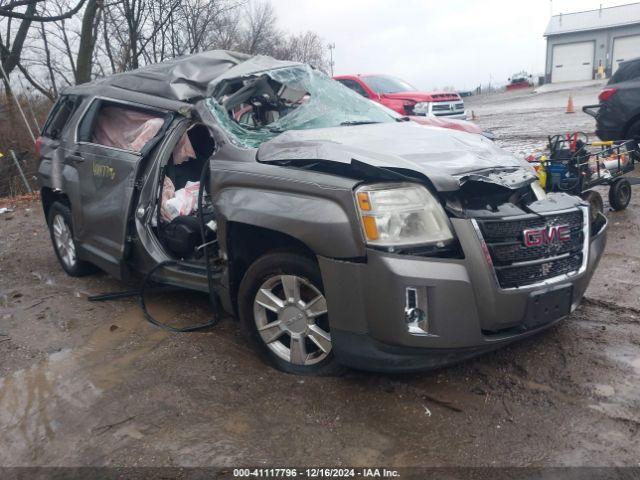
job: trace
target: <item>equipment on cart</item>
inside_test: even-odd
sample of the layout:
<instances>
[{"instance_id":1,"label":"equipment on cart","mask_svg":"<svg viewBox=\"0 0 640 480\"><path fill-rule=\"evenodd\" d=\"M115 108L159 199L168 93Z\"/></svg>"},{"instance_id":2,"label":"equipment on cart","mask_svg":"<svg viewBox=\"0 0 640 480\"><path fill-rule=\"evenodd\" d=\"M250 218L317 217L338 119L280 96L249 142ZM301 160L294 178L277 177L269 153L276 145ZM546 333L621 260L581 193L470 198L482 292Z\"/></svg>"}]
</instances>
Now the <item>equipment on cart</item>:
<instances>
[{"instance_id":1,"label":"equipment on cart","mask_svg":"<svg viewBox=\"0 0 640 480\"><path fill-rule=\"evenodd\" d=\"M623 175L634 170L638 158L637 143L633 140L615 142L611 141L598 141L589 143L588 135L579 131L572 134L551 136L548 140L548 153L535 157L531 157L527 160L536 163L540 183L547 192L565 192L580 196L592 205L593 214L603 210L603 203L599 193L593 190L595 186L609 185L609 203L614 210L622 210L626 208L631 198L631 184Z\"/></svg>"}]
</instances>

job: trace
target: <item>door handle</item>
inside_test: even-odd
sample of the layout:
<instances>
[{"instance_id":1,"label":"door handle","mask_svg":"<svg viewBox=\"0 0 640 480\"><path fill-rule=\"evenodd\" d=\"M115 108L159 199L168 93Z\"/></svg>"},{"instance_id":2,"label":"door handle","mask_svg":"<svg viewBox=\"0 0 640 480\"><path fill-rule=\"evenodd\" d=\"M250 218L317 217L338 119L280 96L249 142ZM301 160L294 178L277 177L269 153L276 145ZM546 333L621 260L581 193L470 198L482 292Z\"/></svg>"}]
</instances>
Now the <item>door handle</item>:
<instances>
[{"instance_id":1,"label":"door handle","mask_svg":"<svg viewBox=\"0 0 640 480\"><path fill-rule=\"evenodd\" d=\"M78 153L74 153L74 154L67 155L66 158L67 159L74 162L79 163L84 162L84 158Z\"/></svg>"}]
</instances>

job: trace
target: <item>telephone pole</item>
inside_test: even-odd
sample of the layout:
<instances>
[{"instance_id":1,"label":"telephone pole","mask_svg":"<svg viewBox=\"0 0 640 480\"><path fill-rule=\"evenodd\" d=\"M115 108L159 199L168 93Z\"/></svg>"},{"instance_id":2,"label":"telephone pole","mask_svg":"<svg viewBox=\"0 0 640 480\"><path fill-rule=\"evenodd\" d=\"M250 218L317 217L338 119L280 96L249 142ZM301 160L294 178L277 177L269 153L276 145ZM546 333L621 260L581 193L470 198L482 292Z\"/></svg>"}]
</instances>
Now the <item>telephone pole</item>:
<instances>
[{"instance_id":1,"label":"telephone pole","mask_svg":"<svg viewBox=\"0 0 640 480\"><path fill-rule=\"evenodd\" d=\"M334 51L336 47L335 43L330 43L328 46L330 53L330 63L329 63L331 75L333 78L334 72L334 67L335 63L333 59L333 51Z\"/></svg>"}]
</instances>

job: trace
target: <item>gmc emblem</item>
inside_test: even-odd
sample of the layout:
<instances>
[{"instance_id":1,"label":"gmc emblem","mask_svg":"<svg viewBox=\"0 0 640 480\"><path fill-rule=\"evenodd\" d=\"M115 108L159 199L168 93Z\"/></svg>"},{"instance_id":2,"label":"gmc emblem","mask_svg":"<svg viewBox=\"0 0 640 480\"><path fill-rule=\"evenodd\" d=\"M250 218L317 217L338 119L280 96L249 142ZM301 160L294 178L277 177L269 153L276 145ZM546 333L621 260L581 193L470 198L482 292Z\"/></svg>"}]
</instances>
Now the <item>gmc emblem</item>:
<instances>
[{"instance_id":1,"label":"gmc emblem","mask_svg":"<svg viewBox=\"0 0 640 480\"><path fill-rule=\"evenodd\" d=\"M525 247L534 247L544 245L550 245L555 243L565 242L571 240L571 234L570 227L566 225L555 225L546 227L534 229L528 229L523 231L524 243Z\"/></svg>"}]
</instances>

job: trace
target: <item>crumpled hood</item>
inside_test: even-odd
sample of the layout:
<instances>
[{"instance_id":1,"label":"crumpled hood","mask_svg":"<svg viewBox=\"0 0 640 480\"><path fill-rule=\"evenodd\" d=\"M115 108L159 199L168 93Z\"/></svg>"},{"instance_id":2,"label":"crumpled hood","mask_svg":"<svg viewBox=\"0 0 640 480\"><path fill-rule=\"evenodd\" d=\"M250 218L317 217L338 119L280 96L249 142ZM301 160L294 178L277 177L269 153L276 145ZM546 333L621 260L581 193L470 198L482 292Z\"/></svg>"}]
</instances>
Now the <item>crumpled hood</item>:
<instances>
[{"instance_id":1,"label":"crumpled hood","mask_svg":"<svg viewBox=\"0 0 640 480\"><path fill-rule=\"evenodd\" d=\"M526 162L501 149L483 136L441 128L419 125L413 122L399 122L365 125L303 130L290 130L261 145L258 151L258 161L262 162L324 160L350 164L353 160L377 167L412 170L425 174L439 191L455 191L468 179L500 184L510 188L516 188L535 179L535 170Z\"/></svg>"}]
</instances>

